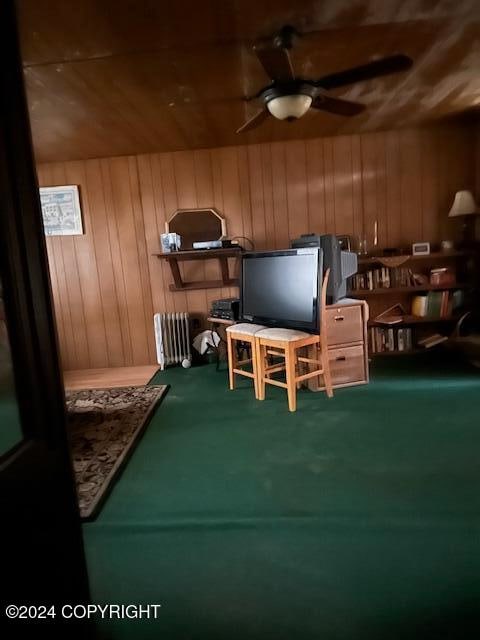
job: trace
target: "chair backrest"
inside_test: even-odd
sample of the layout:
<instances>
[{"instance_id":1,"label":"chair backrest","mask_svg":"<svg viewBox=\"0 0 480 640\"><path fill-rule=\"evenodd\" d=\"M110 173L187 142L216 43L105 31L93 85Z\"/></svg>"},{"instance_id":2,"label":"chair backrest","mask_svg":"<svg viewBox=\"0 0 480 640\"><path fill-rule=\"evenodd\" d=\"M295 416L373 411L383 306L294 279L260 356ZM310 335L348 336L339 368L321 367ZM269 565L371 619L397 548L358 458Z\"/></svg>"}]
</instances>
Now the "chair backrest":
<instances>
[{"instance_id":1,"label":"chair backrest","mask_svg":"<svg viewBox=\"0 0 480 640\"><path fill-rule=\"evenodd\" d=\"M330 273L330 267L325 272L323 279L322 285L321 296L320 321L320 335L322 339L326 343L327 335L326 324L326 309L327 289Z\"/></svg>"}]
</instances>

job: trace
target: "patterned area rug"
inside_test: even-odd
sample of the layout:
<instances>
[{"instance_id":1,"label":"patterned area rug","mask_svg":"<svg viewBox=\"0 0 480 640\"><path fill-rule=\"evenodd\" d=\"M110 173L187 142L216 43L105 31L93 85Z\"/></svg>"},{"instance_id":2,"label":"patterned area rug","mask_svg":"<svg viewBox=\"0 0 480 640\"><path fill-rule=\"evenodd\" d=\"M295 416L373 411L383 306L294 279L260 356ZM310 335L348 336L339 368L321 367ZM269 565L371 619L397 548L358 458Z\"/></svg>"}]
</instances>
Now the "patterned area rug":
<instances>
[{"instance_id":1,"label":"patterned area rug","mask_svg":"<svg viewBox=\"0 0 480 640\"><path fill-rule=\"evenodd\" d=\"M71 391L66 393L66 399L70 441L78 495L81 519L91 519L95 517L108 493L143 432L153 411L168 389L166 385L151 385L147 386Z\"/></svg>"}]
</instances>

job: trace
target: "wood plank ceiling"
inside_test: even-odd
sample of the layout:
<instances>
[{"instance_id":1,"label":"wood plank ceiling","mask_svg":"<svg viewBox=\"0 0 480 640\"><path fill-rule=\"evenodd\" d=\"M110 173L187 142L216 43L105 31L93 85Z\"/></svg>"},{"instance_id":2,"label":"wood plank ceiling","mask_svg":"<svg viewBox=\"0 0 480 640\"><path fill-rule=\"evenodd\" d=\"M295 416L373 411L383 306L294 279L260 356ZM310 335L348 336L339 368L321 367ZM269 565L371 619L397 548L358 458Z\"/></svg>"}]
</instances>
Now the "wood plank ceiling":
<instances>
[{"instance_id":1,"label":"wood plank ceiling","mask_svg":"<svg viewBox=\"0 0 480 640\"><path fill-rule=\"evenodd\" d=\"M476 110L480 104L480 2L476 0L363 0L342 3L337 0L224 0L159 2L155 0L48 0L19 0L19 25L32 130L37 161L80 159L150 152L215 147L256 142L268 142L414 126ZM357 65L385 55L403 51L416 61L412 72L366 82L339 90L334 94L366 103L366 112L351 119L320 112L310 112L294 124L269 119L259 130L236 136L235 129L259 107L242 99L269 83L252 50L252 43L275 32L285 24L291 24L304 34L291 54L296 74L310 78Z\"/></svg>"}]
</instances>

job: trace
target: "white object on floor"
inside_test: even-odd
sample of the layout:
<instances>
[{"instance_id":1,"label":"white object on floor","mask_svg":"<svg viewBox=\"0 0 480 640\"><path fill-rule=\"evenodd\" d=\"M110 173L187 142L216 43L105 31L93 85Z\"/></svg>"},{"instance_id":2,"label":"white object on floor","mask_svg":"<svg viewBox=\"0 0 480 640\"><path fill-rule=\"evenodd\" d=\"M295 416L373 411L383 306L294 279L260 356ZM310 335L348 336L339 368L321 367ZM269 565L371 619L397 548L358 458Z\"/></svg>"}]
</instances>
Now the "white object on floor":
<instances>
[{"instance_id":1,"label":"white object on floor","mask_svg":"<svg viewBox=\"0 0 480 640\"><path fill-rule=\"evenodd\" d=\"M154 316L154 323L157 357L157 361L163 371L168 364L182 364L184 360L191 360L189 321L189 314L185 312L179 313L156 313Z\"/></svg>"},{"instance_id":2,"label":"white object on floor","mask_svg":"<svg viewBox=\"0 0 480 640\"><path fill-rule=\"evenodd\" d=\"M221 340L219 335L216 331L206 330L197 335L194 339L193 344L194 348L202 355L207 351L209 347L217 348Z\"/></svg>"}]
</instances>

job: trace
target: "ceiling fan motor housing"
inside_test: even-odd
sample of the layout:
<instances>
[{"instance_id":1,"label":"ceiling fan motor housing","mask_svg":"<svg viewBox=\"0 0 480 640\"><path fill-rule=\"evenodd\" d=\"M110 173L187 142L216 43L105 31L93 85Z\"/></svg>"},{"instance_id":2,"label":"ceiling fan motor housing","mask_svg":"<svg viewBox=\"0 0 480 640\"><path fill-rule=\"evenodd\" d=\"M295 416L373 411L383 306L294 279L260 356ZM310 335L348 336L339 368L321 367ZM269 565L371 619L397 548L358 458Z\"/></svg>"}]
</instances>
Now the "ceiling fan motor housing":
<instances>
[{"instance_id":1,"label":"ceiling fan motor housing","mask_svg":"<svg viewBox=\"0 0 480 640\"><path fill-rule=\"evenodd\" d=\"M291 49L293 46L295 38L300 35L295 28L289 25L285 25L280 31L273 39L273 45L278 48Z\"/></svg>"},{"instance_id":2,"label":"ceiling fan motor housing","mask_svg":"<svg viewBox=\"0 0 480 640\"><path fill-rule=\"evenodd\" d=\"M266 105L272 99L283 96L300 94L309 96L313 99L318 93L318 89L308 82L301 79L297 79L291 82L281 83L277 82L262 90L260 96Z\"/></svg>"}]
</instances>

